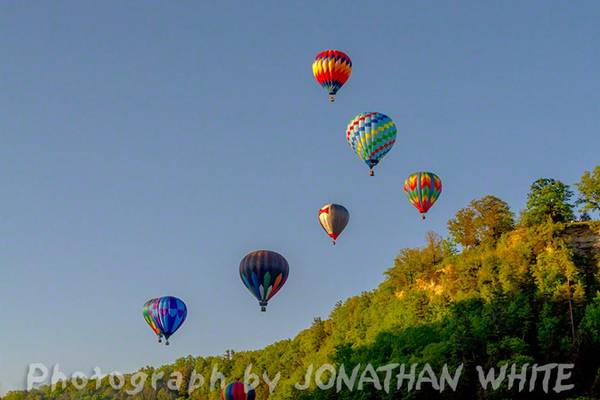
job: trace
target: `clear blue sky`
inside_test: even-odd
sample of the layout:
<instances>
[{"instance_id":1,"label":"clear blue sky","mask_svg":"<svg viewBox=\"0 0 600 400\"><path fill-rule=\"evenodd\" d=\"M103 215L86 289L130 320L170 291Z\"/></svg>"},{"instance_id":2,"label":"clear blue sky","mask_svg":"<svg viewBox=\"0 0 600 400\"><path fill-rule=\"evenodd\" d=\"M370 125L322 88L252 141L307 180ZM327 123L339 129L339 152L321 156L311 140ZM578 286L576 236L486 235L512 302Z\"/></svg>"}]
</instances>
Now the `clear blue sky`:
<instances>
[{"instance_id":1,"label":"clear blue sky","mask_svg":"<svg viewBox=\"0 0 600 400\"><path fill-rule=\"evenodd\" d=\"M0 391L22 386L29 362L60 363L63 370L131 371L146 365L160 365L186 355L222 354L225 349L254 349L294 335L318 316L326 316L336 301L376 287L401 247L420 245L428 229L444 234L446 221L470 200L486 194L498 195L517 211L523 206L528 186L537 177L554 177L571 184L600 161L599 2L405 2L255 2L28 2L9 0L0 3L0 301L3 320L0 336ZM381 111L395 120L400 135L373 178L344 141L346 123L361 111ZM263 315L237 275L240 258L257 247L284 253L291 266L290 280ZM179 296L188 304L189 318L170 347L158 346L140 314L145 299L167 294ZM354 62L353 74L333 105L312 77L311 64L316 52L330 47L345 50ZM405 199L401 184L408 173L422 169L435 171L443 178L444 193L424 223ZM350 224L334 249L315 219L318 208L326 202L342 202L352 213Z\"/></svg>"}]
</instances>

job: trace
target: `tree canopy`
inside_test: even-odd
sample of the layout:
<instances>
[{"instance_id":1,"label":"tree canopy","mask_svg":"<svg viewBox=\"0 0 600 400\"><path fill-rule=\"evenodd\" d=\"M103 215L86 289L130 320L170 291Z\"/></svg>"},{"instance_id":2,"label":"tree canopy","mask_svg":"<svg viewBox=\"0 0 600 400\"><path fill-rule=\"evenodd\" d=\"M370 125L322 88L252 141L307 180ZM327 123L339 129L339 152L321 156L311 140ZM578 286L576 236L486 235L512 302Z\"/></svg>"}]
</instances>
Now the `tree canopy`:
<instances>
[{"instance_id":1,"label":"tree canopy","mask_svg":"<svg viewBox=\"0 0 600 400\"><path fill-rule=\"evenodd\" d=\"M566 222L574 219L573 205L570 201L573 196L573 193L566 184L558 180L545 178L537 179L531 186L526 207L522 215L522 222L529 226L544 223L548 218L553 222Z\"/></svg>"},{"instance_id":2,"label":"tree canopy","mask_svg":"<svg viewBox=\"0 0 600 400\"><path fill-rule=\"evenodd\" d=\"M576 185L580 195L577 202L581 207L581 213L594 212L600 212L600 164L594 168L593 172L585 171L579 182Z\"/></svg>"},{"instance_id":3,"label":"tree canopy","mask_svg":"<svg viewBox=\"0 0 600 400\"><path fill-rule=\"evenodd\" d=\"M491 194L480 199L474 200L470 202L469 206L458 211L453 219L448 222L448 230L453 240L464 247L468 248L482 244L489 244L494 243L505 233L513 229L514 225L513 215L507 203Z\"/></svg>"}]
</instances>

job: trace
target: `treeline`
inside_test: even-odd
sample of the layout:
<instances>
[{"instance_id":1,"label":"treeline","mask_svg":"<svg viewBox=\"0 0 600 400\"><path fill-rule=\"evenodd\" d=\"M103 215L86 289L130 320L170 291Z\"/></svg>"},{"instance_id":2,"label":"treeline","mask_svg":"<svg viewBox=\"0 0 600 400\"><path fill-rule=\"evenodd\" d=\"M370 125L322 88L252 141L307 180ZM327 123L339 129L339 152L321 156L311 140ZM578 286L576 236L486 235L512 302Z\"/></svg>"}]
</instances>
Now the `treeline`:
<instances>
[{"instance_id":1,"label":"treeline","mask_svg":"<svg viewBox=\"0 0 600 400\"><path fill-rule=\"evenodd\" d=\"M428 234L424 247L401 249L385 280L378 288L337 304L328 320L315 319L313 325L290 340L281 341L258 351L227 352L221 357L187 357L157 369L147 367L142 370L150 374L162 371L166 378L157 382L155 391L148 380L139 394L127 395L134 386L129 382L117 391L104 380L98 389L96 382L90 381L82 391L71 383L52 389L47 386L28 392L13 392L4 396L6 400L37 399L219 399L219 392L210 389L209 381L215 366L229 379L242 379L249 364L253 372L273 378L280 374L275 391L271 394L263 379L257 389L257 398L306 400L321 399L471 399L600 398L600 222L590 217L600 212L600 168L585 173L577 185L578 195L562 182L551 179L539 179L531 185L526 208L516 217L505 202L493 195L472 201L448 222L449 238L442 238L433 233ZM304 391L295 384L304 382L307 371L328 363L338 372L342 365L349 371L355 366L402 364L423 366L427 364L435 371L442 371L445 365L453 372L462 364L462 375L455 390L440 390L429 383L416 390L404 387L387 392L373 384L365 384L362 390L332 387L323 391L313 380ZM476 367L501 369L505 365L554 364L575 364L568 382L575 387L562 393L544 392L541 380L530 393L528 386L520 392L516 384L511 389L505 380L494 390L481 387ZM192 370L204 376L205 384L189 393ZM169 389L167 379L175 371L180 372L182 381L177 390ZM326 372L321 379L326 382L329 377Z\"/></svg>"}]
</instances>

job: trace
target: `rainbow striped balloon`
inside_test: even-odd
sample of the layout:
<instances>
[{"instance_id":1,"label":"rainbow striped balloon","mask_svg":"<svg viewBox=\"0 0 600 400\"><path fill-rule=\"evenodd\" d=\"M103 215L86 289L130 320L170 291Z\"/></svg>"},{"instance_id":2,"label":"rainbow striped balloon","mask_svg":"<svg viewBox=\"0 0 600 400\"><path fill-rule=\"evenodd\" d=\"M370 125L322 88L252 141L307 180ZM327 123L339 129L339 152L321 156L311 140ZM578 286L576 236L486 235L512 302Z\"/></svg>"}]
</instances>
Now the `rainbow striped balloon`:
<instances>
[{"instance_id":1,"label":"rainbow striped balloon","mask_svg":"<svg viewBox=\"0 0 600 400\"><path fill-rule=\"evenodd\" d=\"M359 114L349 122L346 132L346 138L349 144L356 153L370 168L370 176L374 175L373 169L391 149L396 140L397 129L395 123L386 115L376 112L368 112Z\"/></svg>"},{"instance_id":2,"label":"rainbow striped balloon","mask_svg":"<svg viewBox=\"0 0 600 400\"><path fill-rule=\"evenodd\" d=\"M352 71L352 63L348 55L341 51L337 50L326 50L317 54L316 58L312 65L313 75L319 84L328 91L330 102L334 102L336 94L349 78Z\"/></svg>"},{"instance_id":3,"label":"rainbow striped balloon","mask_svg":"<svg viewBox=\"0 0 600 400\"><path fill-rule=\"evenodd\" d=\"M157 336L158 337L158 341L161 342L162 335L161 331L156 324L151 313L150 308L152 305L156 300L157 299L151 299L146 302L143 307L143 315L144 319L146 322Z\"/></svg>"},{"instance_id":4,"label":"rainbow striped balloon","mask_svg":"<svg viewBox=\"0 0 600 400\"><path fill-rule=\"evenodd\" d=\"M162 341L160 340L162 336L163 328L160 321L158 307L161 299L160 297L151 300L149 305L148 308L149 315L151 319L156 327L160 332L159 343Z\"/></svg>"},{"instance_id":5,"label":"rainbow striped balloon","mask_svg":"<svg viewBox=\"0 0 600 400\"><path fill-rule=\"evenodd\" d=\"M422 219L425 219L425 214L433 205L440 196L442 189L442 181L436 174L429 172L418 172L410 175L404 182L404 188L409 200L414 207L418 209L422 216Z\"/></svg>"}]
</instances>

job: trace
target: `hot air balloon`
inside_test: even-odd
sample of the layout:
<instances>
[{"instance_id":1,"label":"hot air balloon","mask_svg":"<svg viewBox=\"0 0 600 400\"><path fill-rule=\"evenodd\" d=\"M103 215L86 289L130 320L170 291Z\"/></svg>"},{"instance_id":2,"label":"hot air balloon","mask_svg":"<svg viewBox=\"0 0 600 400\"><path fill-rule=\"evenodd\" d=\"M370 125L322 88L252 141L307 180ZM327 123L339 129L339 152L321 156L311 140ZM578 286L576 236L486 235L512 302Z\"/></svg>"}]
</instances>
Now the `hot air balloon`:
<instances>
[{"instance_id":1,"label":"hot air balloon","mask_svg":"<svg viewBox=\"0 0 600 400\"><path fill-rule=\"evenodd\" d=\"M422 216L422 219L425 219L425 214L433 205L441 194L442 188L442 183L440 178L436 174L429 172L418 172L410 175L404 182L404 188L409 200L414 207L418 209Z\"/></svg>"},{"instance_id":2,"label":"hot air balloon","mask_svg":"<svg viewBox=\"0 0 600 400\"><path fill-rule=\"evenodd\" d=\"M156 327L160 332L161 338L163 335L163 330L159 316L158 305L159 307L160 299L162 298L151 299L148 309L149 315L152 321ZM159 342L163 341L162 340L161 341L159 337Z\"/></svg>"},{"instance_id":3,"label":"hot air balloon","mask_svg":"<svg viewBox=\"0 0 600 400\"><path fill-rule=\"evenodd\" d=\"M258 250L248 254L241 260L239 270L241 278L244 284L258 300L262 312L266 311L266 307L269 301L283 286L288 278L289 270L289 265L285 258L281 255L275 252L267 250Z\"/></svg>"},{"instance_id":4,"label":"hot air balloon","mask_svg":"<svg viewBox=\"0 0 600 400\"><path fill-rule=\"evenodd\" d=\"M320 208L318 216L319 221L324 230L333 240L333 245L335 245L338 237L342 232L346 226L349 220L349 212L344 206L337 204L327 204Z\"/></svg>"},{"instance_id":5,"label":"hot air balloon","mask_svg":"<svg viewBox=\"0 0 600 400\"><path fill-rule=\"evenodd\" d=\"M156 324L154 319L151 314L150 308L153 303L155 303L156 299L151 299L146 302L143 307L143 315L144 319L146 322L157 336L158 338L158 342L161 343L162 341L162 333L161 331Z\"/></svg>"},{"instance_id":6,"label":"hot air balloon","mask_svg":"<svg viewBox=\"0 0 600 400\"><path fill-rule=\"evenodd\" d=\"M319 84L328 91L330 102L334 102L336 94L349 78L352 71L352 62L348 55L341 51L337 50L326 50L317 54L312 66L314 77Z\"/></svg>"},{"instance_id":7,"label":"hot air balloon","mask_svg":"<svg viewBox=\"0 0 600 400\"><path fill-rule=\"evenodd\" d=\"M376 112L369 112L365 113L361 113L351 120L347 127L346 138L349 144L359 157L367 164L370 169L370 176L374 175L373 169L391 149L395 142L397 131L395 123L386 115Z\"/></svg>"},{"instance_id":8,"label":"hot air balloon","mask_svg":"<svg viewBox=\"0 0 600 400\"><path fill-rule=\"evenodd\" d=\"M159 327L166 341L166 345L169 345L169 338L178 330L185 320L187 315L187 308L184 302L178 298L171 296L166 296L158 299L157 308L158 315L157 318Z\"/></svg>"},{"instance_id":9,"label":"hot air balloon","mask_svg":"<svg viewBox=\"0 0 600 400\"><path fill-rule=\"evenodd\" d=\"M254 390L250 385L245 385L238 381L236 381L226 386L221 395L221 400L255 400L256 395Z\"/></svg>"}]
</instances>

